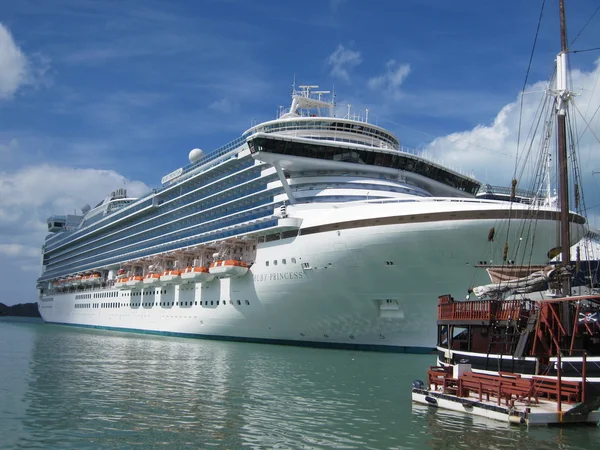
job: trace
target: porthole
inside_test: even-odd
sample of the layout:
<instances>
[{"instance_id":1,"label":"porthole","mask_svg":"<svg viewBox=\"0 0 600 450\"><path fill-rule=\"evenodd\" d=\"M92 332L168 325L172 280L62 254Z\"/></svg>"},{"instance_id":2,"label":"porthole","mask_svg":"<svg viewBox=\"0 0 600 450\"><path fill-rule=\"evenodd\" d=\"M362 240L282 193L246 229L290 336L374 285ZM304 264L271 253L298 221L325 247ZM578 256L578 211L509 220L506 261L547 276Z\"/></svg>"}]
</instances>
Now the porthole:
<instances>
[{"instance_id":1,"label":"porthole","mask_svg":"<svg viewBox=\"0 0 600 450\"><path fill-rule=\"evenodd\" d=\"M287 262L285 258L283 259L282 260L282 264L287 264Z\"/></svg>"},{"instance_id":2,"label":"porthole","mask_svg":"<svg viewBox=\"0 0 600 450\"><path fill-rule=\"evenodd\" d=\"M269 266L269 261L266 261L265 265L266 263L266 266Z\"/></svg>"},{"instance_id":3,"label":"porthole","mask_svg":"<svg viewBox=\"0 0 600 450\"><path fill-rule=\"evenodd\" d=\"M277 265L278 263L277 259L276 261L275 259L273 262L274 265Z\"/></svg>"},{"instance_id":4,"label":"porthole","mask_svg":"<svg viewBox=\"0 0 600 450\"><path fill-rule=\"evenodd\" d=\"M292 263L296 263L296 259L293 257L292 256L291 261Z\"/></svg>"},{"instance_id":5,"label":"porthole","mask_svg":"<svg viewBox=\"0 0 600 450\"><path fill-rule=\"evenodd\" d=\"M245 300L245 304L248 305L250 305L250 302L247 300Z\"/></svg>"},{"instance_id":6,"label":"porthole","mask_svg":"<svg viewBox=\"0 0 600 450\"><path fill-rule=\"evenodd\" d=\"M237 305L241 305L241 301L239 300L237 300Z\"/></svg>"},{"instance_id":7,"label":"porthole","mask_svg":"<svg viewBox=\"0 0 600 450\"><path fill-rule=\"evenodd\" d=\"M326 338L329 338L329 335L328 334L324 334L325 339Z\"/></svg>"}]
</instances>

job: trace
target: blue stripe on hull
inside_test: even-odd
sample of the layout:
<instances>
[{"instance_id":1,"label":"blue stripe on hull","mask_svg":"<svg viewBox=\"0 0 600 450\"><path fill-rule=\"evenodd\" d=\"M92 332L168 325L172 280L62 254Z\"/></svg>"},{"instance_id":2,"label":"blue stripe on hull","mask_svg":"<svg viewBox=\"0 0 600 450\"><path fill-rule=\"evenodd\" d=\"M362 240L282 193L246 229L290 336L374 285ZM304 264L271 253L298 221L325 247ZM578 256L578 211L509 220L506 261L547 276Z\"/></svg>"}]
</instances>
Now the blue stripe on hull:
<instances>
[{"instance_id":1,"label":"blue stripe on hull","mask_svg":"<svg viewBox=\"0 0 600 450\"><path fill-rule=\"evenodd\" d=\"M430 354L434 352L435 348L404 346L379 345L367 344L335 343L309 341L305 341L278 339L258 338L197 334L137 329L78 324L73 324L57 322L45 322L49 324L96 329L133 333L187 338L217 340L263 344L286 345L316 348L371 351L395 353Z\"/></svg>"}]
</instances>

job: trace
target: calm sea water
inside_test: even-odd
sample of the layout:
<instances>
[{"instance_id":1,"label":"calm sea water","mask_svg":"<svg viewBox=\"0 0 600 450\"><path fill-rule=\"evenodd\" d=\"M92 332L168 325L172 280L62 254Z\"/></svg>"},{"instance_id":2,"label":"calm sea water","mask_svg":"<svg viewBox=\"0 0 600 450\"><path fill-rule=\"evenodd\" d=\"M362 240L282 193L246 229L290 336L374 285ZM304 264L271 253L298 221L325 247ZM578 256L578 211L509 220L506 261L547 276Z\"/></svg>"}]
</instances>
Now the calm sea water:
<instances>
[{"instance_id":1,"label":"calm sea water","mask_svg":"<svg viewBox=\"0 0 600 450\"><path fill-rule=\"evenodd\" d=\"M0 319L0 448L134 448L297 449L478 449L600 449L600 429L596 427L524 429L411 405L410 398L411 381L424 375L434 356L384 354L171 338L71 328L13 319Z\"/></svg>"}]
</instances>

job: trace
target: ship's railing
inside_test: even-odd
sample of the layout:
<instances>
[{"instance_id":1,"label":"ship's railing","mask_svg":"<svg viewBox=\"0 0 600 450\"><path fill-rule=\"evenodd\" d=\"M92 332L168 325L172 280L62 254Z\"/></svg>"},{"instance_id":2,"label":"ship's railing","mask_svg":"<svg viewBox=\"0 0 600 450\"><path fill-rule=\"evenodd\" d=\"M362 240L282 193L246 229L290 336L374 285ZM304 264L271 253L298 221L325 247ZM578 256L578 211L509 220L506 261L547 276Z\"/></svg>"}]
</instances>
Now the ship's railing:
<instances>
[{"instance_id":1,"label":"ship's railing","mask_svg":"<svg viewBox=\"0 0 600 450\"><path fill-rule=\"evenodd\" d=\"M198 160L183 167L183 172L181 176L177 178L177 182L186 174L192 170L207 163L227 154L229 152L241 146L245 141L245 137L240 137L209 153L203 157Z\"/></svg>"},{"instance_id":2,"label":"ship's railing","mask_svg":"<svg viewBox=\"0 0 600 450\"><path fill-rule=\"evenodd\" d=\"M510 196L512 193L512 189L508 187L502 186L493 186L489 184L485 184L481 186L478 194L496 194ZM523 189L515 189L515 196L531 199L537 198L535 192Z\"/></svg>"},{"instance_id":3,"label":"ship's railing","mask_svg":"<svg viewBox=\"0 0 600 450\"><path fill-rule=\"evenodd\" d=\"M527 300L491 300L463 301L455 302L450 295L439 296L438 309L438 321L473 321L477 320L486 321L496 320L500 321L515 320L525 318L534 310L534 302Z\"/></svg>"}]
</instances>

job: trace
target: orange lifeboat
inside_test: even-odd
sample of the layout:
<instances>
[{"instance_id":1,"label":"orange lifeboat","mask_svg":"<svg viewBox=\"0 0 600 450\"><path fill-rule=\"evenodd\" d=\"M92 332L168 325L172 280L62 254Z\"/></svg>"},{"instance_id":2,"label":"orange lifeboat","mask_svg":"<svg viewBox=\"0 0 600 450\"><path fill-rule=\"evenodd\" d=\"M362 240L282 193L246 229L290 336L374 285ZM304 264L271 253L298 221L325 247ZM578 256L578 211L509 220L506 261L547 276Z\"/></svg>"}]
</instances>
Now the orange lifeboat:
<instances>
[{"instance_id":1,"label":"orange lifeboat","mask_svg":"<svg viewBox=\"0 0 600 450\"><path fill-rule=\"evenodd\" d=\"M234 260L217 260L210 264L209 270L210 274L211 274L218 278L227 278L240 277L245 275L248 271L247 265L244 261Z\"/></svg>"},{"instance_id":2,"label":"orange lifeboat","mask_svg":"<svg viewBox=\"0 0 600 450\"><path fill-rule=\"evenodd\" d=\"M129 278L125 276L120 276L122 277L117 278L115 282L114 287L118 289L126 289L127 287L127 282L129 279Z\"/></svg>"},{"instance_id":3,"label":"orange lifeboat","mask_svg":"<svg viewBox=\"0 0 600 450\"><path fill-rule=\"evenodd\" d=\"M207 267L200 266L194 267L188 266L181 274L181 279L185 282L206 282L210 281L214 279L214 275L212 275Z\"/></svg>"},{"instance_id":4,"label":"orange lifeboat","mask_svg":"<svg viewBox=\"0 0 600 450\"><path fill-rule=\"evenodd\" d=\"M71 284L72 287L77 287L81 286L82 282L82 276L77 276L73 278Z\"/></svg>"},{"instance_id":5,"label":"orange lifeboat","mask_svg":"<svg viewBox=\"0 0 600 450\"><path fill-rule=\"evenodd\" d=\"M157 273L149 273L144 277L143 281L143 285L146 286L157 286L161 284L161 274Z\"/></svg>"},{"instance_id":6,"label":"orange lifeboat","mask_svg":"<svg viewBox=\"0 0 600 450\"><path fill-rule=\"evenodd\" d=\"M180 284L182 280L181 279L181 271L174 269L172 270L168 270L162 273L160 277L160 281L164 284Z\"/></svg>"},{"instance_id":7,"label":"orange lifeboat","mask_svg":"<svg viewBox=\"0 0 600 450\"><path fill-rule=\"evenodd\" d=\"M99 273L95 273L89 276L89 284L94 285L99 285L101 282L101 278Z\"/></svg>"},{"instance_id":8,"label":"orange lifeboat","mask_svg":"<svg viewBox=\"0 0 600 450\"><path fill-rule=\"evenodd\" d=\"M127 280L126 285L129 288L134 288L139 287L144 284L143 283L143 277L141 276L132 276Z\"/></svg>"}]
</instances>

